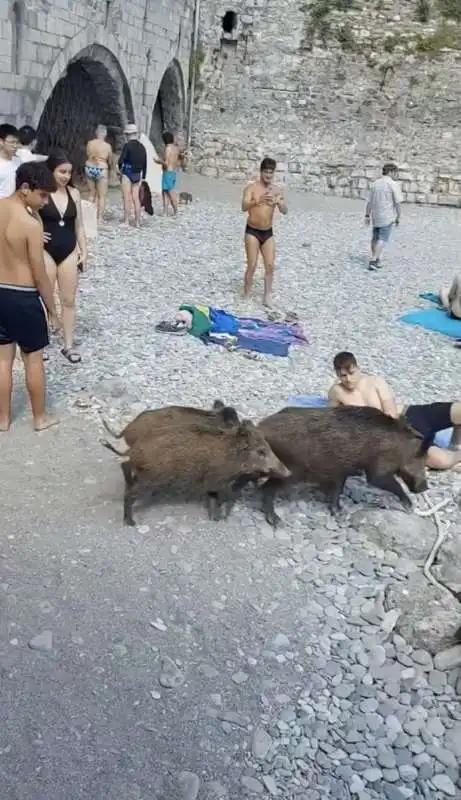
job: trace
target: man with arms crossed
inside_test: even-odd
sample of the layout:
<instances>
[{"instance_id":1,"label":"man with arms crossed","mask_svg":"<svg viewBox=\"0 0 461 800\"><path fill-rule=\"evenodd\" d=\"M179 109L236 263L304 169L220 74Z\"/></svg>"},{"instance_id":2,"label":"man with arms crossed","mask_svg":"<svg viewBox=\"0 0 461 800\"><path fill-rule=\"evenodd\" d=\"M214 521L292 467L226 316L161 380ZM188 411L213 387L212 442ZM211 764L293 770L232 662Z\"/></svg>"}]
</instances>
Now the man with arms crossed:
<instances>
[{"instance_id":1,"label":"man with arms crossed","mask_svg":"<svg viewBox=\"0 0 461 800\"><path fill-rule=\"evenodd\" d=\"M282 214L287 214L287 207L281 189L272 184L274 174L276 167L276 162L273 158L265 157L260 164L260 177L258 181L249 184L244 191L242 203L242 211L248 215L244 239L247 263L244 279L244 298L248 297L251 290L259 253L261 252L265 267L263 305L270 308L272 295L275 255L275 245L272 228L274 212L277 207Z\"/></svg>"},{"instance_id":2,"label":"man with arms crossed","mask_svg":"<svg viewBox=\"0 0 461 800\"><path fill-rule=\"evenodd\" d=\"M7 432L11 423L12 370L17 344L20 348L25 370L26 383L32 408L33 422L36 431L43 431L58 422L47 416L45 409L45 376L42 351L48 344L48 325L45 307L48 312L53 328L59 329L60 324L56 317L52 286L46 274L43 253L43 226L36 212L48 199L50 193L56 190L54 178L44 163L28 162L18 168L16 174L16 191L12 197L0 200L0 431Z\"/></svg>"},{"instance_id":3,"label":"man with arms crossed","mask_svg":"<svg viewBox=\"0 0 461 800\"><path fill-rule=\"evenodd\" d=\"M383 377L362 374L355 357L351 352L341 352L334 357L333 364L337 379L331 388L328 395L330 405L370 406L379 409L393 418L402 417L407 423L424 437L433 441L437 432L454 427L450 450L446 450L433 445L429 448L427 456L427 466L437 470L460 469L457 465L461 464L461 402L440 402L407 406L397 405L392 391Z\"/></svg>"},{"instance_id":4,"label":"man with arms crossed","mask_svg":"<svg viewBox=\"0 0 461 800\"><path fill-rule=\"evenodd\" d=\"M381 177L372 184L365 214L365 223L369 226L371 218L372 226L371 257L368 268L371 272L381 268L380 258L385 245L389 240L394 224L398 225L400 221L400 210L402 199L400 188L396 180L398 169L394 163L386 163L383 168Z\"/></svg>"}]
</instances>

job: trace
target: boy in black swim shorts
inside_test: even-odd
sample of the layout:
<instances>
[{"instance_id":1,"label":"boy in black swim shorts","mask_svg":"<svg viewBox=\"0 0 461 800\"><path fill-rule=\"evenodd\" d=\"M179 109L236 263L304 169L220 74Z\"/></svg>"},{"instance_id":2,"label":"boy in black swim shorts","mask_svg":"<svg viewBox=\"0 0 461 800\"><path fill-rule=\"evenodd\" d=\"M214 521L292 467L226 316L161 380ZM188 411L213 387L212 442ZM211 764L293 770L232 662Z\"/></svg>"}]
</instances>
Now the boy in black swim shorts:
<instances>
[{"instance_id":1,"label":"boy in black swim shorts","mask_svg":"<svg viewBox=\"0 0 461 800\"><path fill-rule=\"evenodd\" d=\"M26 382L31 404L35 430L41 431L57 423L45 413L45 377L42 351L48 344L48 329L47 310L54 328L60 328L60 323L56 317L52 287L45 270L43 251L43 226L36 213L56 188L54 178L44 163L30 162L20 166L16 173L16 193L11 197L0 200L0 431L7 431L11 422L12 369L17 345L20 349L26 373Z\"/></svg>"}]
</instances>

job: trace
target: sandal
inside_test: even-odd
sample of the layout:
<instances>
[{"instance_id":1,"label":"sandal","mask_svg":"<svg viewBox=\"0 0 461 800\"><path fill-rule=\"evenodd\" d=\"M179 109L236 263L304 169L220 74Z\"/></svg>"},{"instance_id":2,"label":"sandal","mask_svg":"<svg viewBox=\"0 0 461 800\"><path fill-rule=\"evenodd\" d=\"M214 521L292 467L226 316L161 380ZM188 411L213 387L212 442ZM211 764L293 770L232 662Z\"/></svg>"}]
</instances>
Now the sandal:
<instances>
[{"instance_id":1,"label":"sandal","mask_svg":"<svg viewBox=\"0 0 461 800\"><path fill-rule=\"evenodd\" d=\"M76 364L81 362L81 357L79 353L71 349L63 348L60 353L72 364Z\"/></svg>"}]
</instances>

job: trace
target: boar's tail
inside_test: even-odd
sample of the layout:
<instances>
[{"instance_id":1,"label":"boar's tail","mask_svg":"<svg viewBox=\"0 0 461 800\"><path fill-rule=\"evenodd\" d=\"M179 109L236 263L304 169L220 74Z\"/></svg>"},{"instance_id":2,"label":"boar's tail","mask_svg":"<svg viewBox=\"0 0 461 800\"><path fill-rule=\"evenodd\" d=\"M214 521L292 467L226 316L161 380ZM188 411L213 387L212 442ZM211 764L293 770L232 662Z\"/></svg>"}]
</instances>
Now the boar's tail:
<instances>
[{"instance_id":1,"label":"boar's tail","mask_svg":"<svg viewBox=\"0 0 461 800\"><path fill-rule=\"evenodd\" d=\"M111 428L108 423L100 413L100 418L103 425L106 430L112 437L117 439L121 439L123 435L123 431L118 433Z\"/></svg>"},{"instance_id":2,"label":"boar's tail","mask_svg":"<svg viewBox=\"0 0 461 800\"><path fill-rule=\"evenodd\" d=\"M129 451L129 448L124 452L121 451L116 449L116 447L106 440L101 439L100 441L102 445L116 454L123 457L124 456L128 455Z\"/></svg>"}]
</instances>

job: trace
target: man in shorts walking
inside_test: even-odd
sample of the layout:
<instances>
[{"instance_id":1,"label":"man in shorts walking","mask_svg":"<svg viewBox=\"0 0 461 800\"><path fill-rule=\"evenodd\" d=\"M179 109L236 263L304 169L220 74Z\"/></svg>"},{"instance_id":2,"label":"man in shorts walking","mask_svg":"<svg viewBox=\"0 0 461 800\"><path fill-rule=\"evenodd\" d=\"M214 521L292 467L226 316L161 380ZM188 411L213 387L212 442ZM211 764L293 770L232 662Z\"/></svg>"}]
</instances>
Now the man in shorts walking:
<instances>
[{"instance_id":1,"label":"man in shorts walking","mask_svg":"<svg viewBox=\"0 0 461 800\"><path fill-rule=\"evenodd\" d=\"M168 216L168 207L170 203L175 217L178 210L178 201L176 192L177 172L179 165L179 148L175 143L173 133L165 131L162 138L165 146L163 158L154 160L162 166L162 187L163 209L164 216Z\"/></svg>"},{"instance_id":2,"label":"man in shorts walking","mask_svg":"<svg viewBox=\"0 0 461 800\"><path fill-rule=\"evenodd\" d=\"M383 377L364 374L360 369L355 356L349 352L341 352L334 357L333 364L337 379L330 389L328 396L330 405L368 406L376 408L395 418L400 417L427 440L433 442L437 432L453 427L453 432L450 449L443 449L433 444L429 447L427 455L427 466L432 469L441 470L455 469L460 472L461 464L461 402L438 402L403 406L396 403L392 390Z\"/></svg>"},{"instance_id":3,"label":"man in shorts walking","mask_svg":"<svg viewBox=\"0 0 461 800\"><path fill-rule=\"evenodd\" d=\"M12 372L17 344L20 348L25 370L26 384L30 399L35 431L43 431L58 422L45 413L45 375L42 350L49 344L47 310L52 328L59 328L60 324L56 317L52 286L45 272L43 238L43 225L37 213L40 207L48 201L50 193L56 190L54 178L44 163L28 162L18 167L16 174L16 191L11 197L0 200L0 431L7 432L11 423Z\"/></svg>"},{"instance_id":4,"label":"man in shorts walking","mask_svg":"<svg viewBox=\"0 0 461 800\"><path fill-rule=\"evenodd\" d=\"M402 197L399 185L396 181L398 169L394 163L386 163L383 168L381 177L372 184L365 214L365 222L368 226L371 220L372 226L371 257L368 268L371 272L381 268L380 258L384 247L388 242L394 225L398 225L400 220Z\"/></svg>"},{"instance_id":5,"label":"man in shorts walking","mask_svg":"<svg viewBox=\"0 0 461 800\"><path fill-rule=\"evenodd\" d=\"M273 158L265 157L260 164L260 177L258 181L251 183L245 188L242 201L242 211L248 215L244 238L247 263L244 279L244 298L249 297L257 264L258 257L260 251L263 258L265 271L263 305L267 307L271 307L275 256L275 244L273 234L273 218L276 207L283 214L287 214L287 207L281 189L272 184L277 162Z\"/></svg>"}]
</instances>

